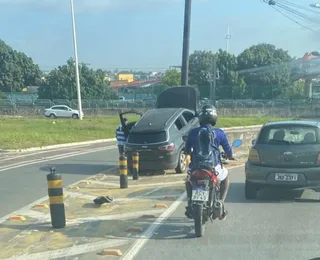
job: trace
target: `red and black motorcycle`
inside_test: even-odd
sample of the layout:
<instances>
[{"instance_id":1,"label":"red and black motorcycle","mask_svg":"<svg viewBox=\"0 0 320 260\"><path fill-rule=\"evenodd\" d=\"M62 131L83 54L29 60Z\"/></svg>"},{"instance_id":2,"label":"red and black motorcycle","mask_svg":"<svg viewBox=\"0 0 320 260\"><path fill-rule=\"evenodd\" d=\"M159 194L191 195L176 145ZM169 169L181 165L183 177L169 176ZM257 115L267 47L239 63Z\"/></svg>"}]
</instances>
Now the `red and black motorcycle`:
<instances>
[{"instance_id":1,"label":"red and black motorcycle","mask_svg":"<svg viewBox=\"0 0 320 260\"><path fill-rule=\"evenodd\" d=\"M224 203L220 199L220 182L214 170L200 169L193 169L190 175L188 175L187 181L189 181L192 187L191 205L192 207L192 218L194 219L195 231L196 236L200 237L204 235L206 222L210 219L211 221L215 219L219 218L223 215L224 209ZM242 144L242 140L235 140L232 145L234 147L238 147ZM227 159L223 153L222 156Z\"/></svg>"}]
</instances>

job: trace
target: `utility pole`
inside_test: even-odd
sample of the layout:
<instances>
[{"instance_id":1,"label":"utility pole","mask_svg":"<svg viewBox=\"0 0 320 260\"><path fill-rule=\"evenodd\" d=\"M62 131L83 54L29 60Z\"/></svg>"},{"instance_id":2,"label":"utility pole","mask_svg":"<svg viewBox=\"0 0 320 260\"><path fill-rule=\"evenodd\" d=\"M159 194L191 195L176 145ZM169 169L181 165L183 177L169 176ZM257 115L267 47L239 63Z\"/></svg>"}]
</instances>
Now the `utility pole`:
<instances>
[{"instance_id":1,"label":"utility pole","mask_svg":"<svg viewBox=\"0 0 320 260\"><path fill-rule=\"evenodd\" d=\"M213 59L213 66L212 64L213 68L213 91L212 99L214 106L216 103L216 87L217 71L217 56L218 55L214 54Z\"/></svg>"},{"instance_id":2,"label":"utility pole","mask_svg":"<svg viewBox=\"0 0 320 260\"><path fill-rule=\"evenodd\" d=\"M73 37L74 52L75 60L76 79L77 95L78 106L79 114L79 119L82 120L83 118L82 106L81 95L80 83L79 68L78 56L77 45L76 29L75 22L74 5L73 0L70 0L71 12L72 23Z\"/></svg>"},{"instance_id":3,"label":"utility pole","mask_svg":"<svg viewBox=\"0 0 320 260\"><path fill-rule=\"evenodd\" d=\"M185 0L185 4L184 23L183 44L182 58L181 75L181 86L188 86L189 63L189 55L190 35L191 15L192 0Z\"/></svg>"},{"instance_id":4,"label":"utility pole","mask_svg":"<svg viewBox=\"0 0 320 260\"><path fill-rule=\"evenodd\" d=\"M230 31L230 27L228 24L226 39L226 52L229 52L229 45L231 36Z\"/></svg>"},{"instance_id":5,"label":"utility pole","mask_svg":"<svg viewBox=\"0 0 320 260\"><path fill-rule=\"evenodd\" d=\"M210 84L210 99L215 106L216 100L216 88L217 70L216 61L217 57L215 53L213 57L212 57L210 73L209 71L208 76L208 80Z\"/></svg>"}]
</instances>

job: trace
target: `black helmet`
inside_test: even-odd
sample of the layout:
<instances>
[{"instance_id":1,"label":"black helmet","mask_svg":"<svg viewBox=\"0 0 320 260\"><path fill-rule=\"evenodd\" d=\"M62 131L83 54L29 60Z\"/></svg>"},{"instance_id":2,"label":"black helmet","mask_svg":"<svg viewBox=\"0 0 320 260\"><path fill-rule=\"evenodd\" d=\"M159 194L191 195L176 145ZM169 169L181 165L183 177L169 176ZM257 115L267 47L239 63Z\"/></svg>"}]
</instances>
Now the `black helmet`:
<instances>
[{"instance_id":1,"label":"black helmet","mask_svg":"<svg viewBox=\"0 0 320 260\"><path fill-rule=\"evenodd\" d=\"M205 105L201 108L201 112L199 114L199 121L200 125L209 124L213 126L215 126L215 125L217 121L217 112L215 106L211 105Z\"/></svg>"}]
</instances>

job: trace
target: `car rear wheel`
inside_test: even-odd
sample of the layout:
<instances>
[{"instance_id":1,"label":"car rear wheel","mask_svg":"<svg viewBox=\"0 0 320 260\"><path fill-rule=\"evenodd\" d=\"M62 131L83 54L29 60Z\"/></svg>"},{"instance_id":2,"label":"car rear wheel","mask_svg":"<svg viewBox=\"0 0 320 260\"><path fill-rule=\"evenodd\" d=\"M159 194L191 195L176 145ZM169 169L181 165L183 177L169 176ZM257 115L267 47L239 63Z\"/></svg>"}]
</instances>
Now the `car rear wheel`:
<instances>
[{"instance_id":1,"label":"car rear wheel","mask_svg":"<svg viewBox=\"0 0 320 260\"><path fill-rule=\"evenodd\" d=\"M245 185L245 198L248 200L255 199L257 198L258 190L253 184L246 182Z\"/></svg>"},{"instance_id":2,"label":"car rear wheel","mask_svg":"<svg viewBox=\"0 0 320 260\"><path fill-rule=\"evenodd\" d=\"M77 119L80 117L76 114L74 114L73 113L72 118Z\"/></svg>"},{"instance_id":3,"label":"car rear wheel","mask_svg":"<svg viewBox=\"0 0 320 260\"><path fill-rule=\"evenodd\" d=\"M186 171L187 165L186 161L186 157L183 151L184 150L181 150L179 156L178 164L175 170L177 174L178 173L185 173Z\"/></svg>"}]
</instances>

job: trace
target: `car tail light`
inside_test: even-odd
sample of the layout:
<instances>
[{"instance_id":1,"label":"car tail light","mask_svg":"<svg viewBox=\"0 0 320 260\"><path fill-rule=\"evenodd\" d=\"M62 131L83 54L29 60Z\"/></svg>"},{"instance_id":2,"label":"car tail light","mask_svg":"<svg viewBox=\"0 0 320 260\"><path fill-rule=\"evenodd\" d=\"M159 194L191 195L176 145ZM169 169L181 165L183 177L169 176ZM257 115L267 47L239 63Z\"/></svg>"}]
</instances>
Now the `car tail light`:
<instances>
[{"instance_id":1,"label":"car tail light","mask_svg":"<svg viewBox=\"0 0 320 260\"><path fill-rule=\"evenodd\" d=\"M318 153L318 158L317 156L316 164L320 164L320 153Z\"/></svg>"},{"instance_id":2,"label":"car tail light","mask_svg":"<svg viewBox=\"0 0 320 260\"><path fill-rule=\"evenodd\" d=\"M163 146L158 147L159 150L164 151L173 151L175 148L174 144L172 142L171 144Z\"/></svg>"},{"instance_id":3,"label":"car tail light","mask_svg":"<svg viewBox=\"0 0 320 260\"><path fill-rule=\"evenodd\" d=\"M260 159L259 154L257 150L253 148L251 148L249 153L248 160L249 162L254 163L260 163Z\"/></svg>"}]
</instances>

